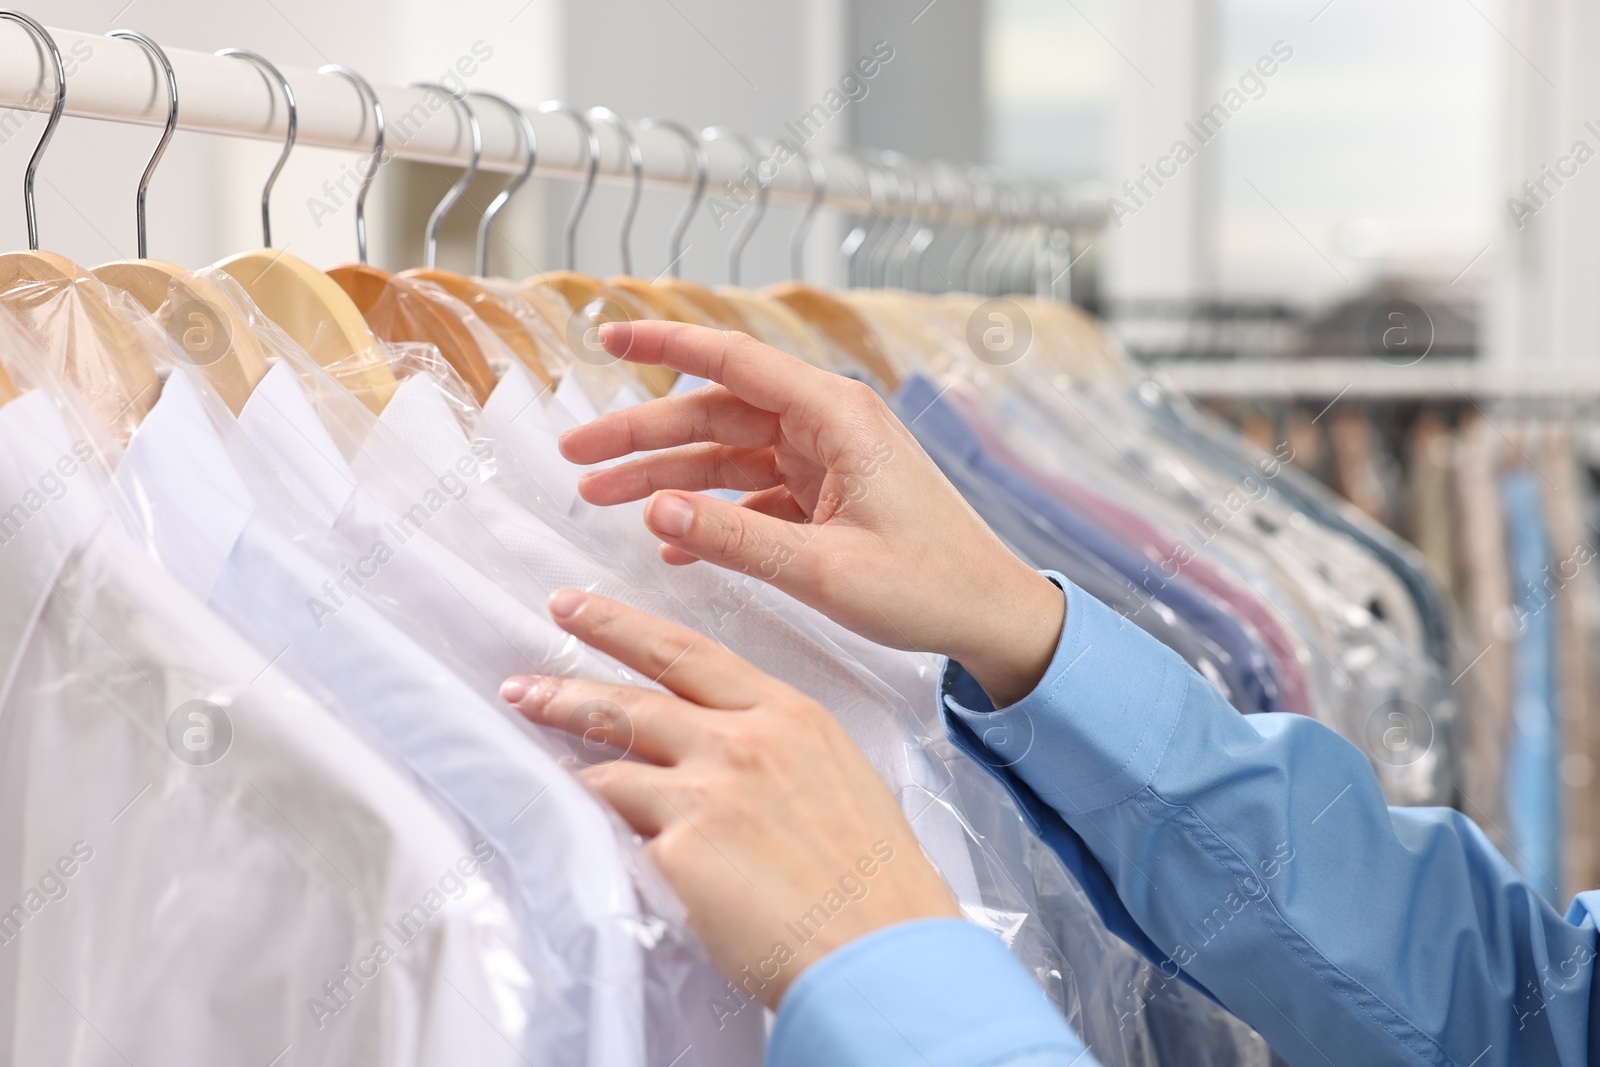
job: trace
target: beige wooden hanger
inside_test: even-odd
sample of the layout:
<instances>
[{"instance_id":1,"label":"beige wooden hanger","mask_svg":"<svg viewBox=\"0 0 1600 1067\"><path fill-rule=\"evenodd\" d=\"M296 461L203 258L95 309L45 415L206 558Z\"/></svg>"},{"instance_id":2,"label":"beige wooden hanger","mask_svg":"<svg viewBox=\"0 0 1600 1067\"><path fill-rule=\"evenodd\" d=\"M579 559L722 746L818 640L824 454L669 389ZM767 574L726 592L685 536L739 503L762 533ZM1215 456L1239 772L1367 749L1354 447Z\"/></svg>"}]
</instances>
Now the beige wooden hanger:
<instances>
[{"instance_id":1,"label":"beige wooden hanger","mask_svg":"<svg viewBox=\"0 0 1600 1067\"><path fill-rule=\"evenodd\" d=\"M869 325L854 310L834 296L802 283L790 282L763 289L764 294L786 305L876 379L880 385L892 392L899 387L900 377L893 369L881 342Z\"/></svg>"},{"instance_id":2,"label":"beige wooden hanger","mask_svg":"<svg viewBox=\"0 0 1600 1067\"><path fill-rule=\"evenodd\" d=\"M436 347L480 403L486 401L497 380L489 358L454 308L414 276L393 275L365 264L339 266L327 272L353 300L369 326L381 339L392 342L427 342ZM427 227L425 265L430 272L435 268L438 230L446 214L458 202L478 170L482 147L481 127L469 104L439 84L417 83L412 87L442 94L461 110L471 139L472 159L463 174L450 188L431 214Z\"/></svg>"},{"instance_id":3,"label":"beige wooden hanger","mask_svg":"<svg viewBox=\"0 0 1600 1067\"><path fill-rule=\"evenodd\" d=\"M357 307L334 280L305 261L271 247L270 193L294 145L297 128L297 111L292 87L275 66L261 57L229 49L220 53L250 60L277 84L286 101L288 130L284 148L264 187L261 201L264 247L220 261L216 267L233 277L262 311L322 366L329 369L374 412L381 412L398 384L384 358L381 346ZM369 183L380 160L375 152L363 183ZM364 248L364 215L358 202L358 223Z\"/></svg>"},{"instance_id":4,"label":"beige wooden hanger","mask_svg":"<svg viewBox=\"0 0 1600 1067\"><path fill-rule=\"evenodd\" d=\"M132 37L152 54L165 75L169 100L168 115L163 135L141 178L136 201L138 258L105 264L90 271L96 279L131 296L152 315L174 343L174 348L199 365L232 411L237 415L268 368L267 358L253 332L234 309L231 301L213 284L174 264L149 259L146 202L150 180L176 128L179 103L175 74L163 51L151 40Z\"/></svg>"},{"instance_id":5,"label":"beige wooden hanger","mask_svg":"<svg viewBox=\"0 0 1600 1067\"><path fill-rule=\"evenodd\" d=\"M113 305L106 291L78 265L61 255L40 251L34 188L38 165L64 110L66 95L65 72L59 48L44 27L23 13L6 10L0 17L22 24L39 43L52 67L56 85L55 99L45 130L29 161L23 184L30 250L0 255L0 305L11 311L68 380L78 389L98 417L118 438L126 442L160 394L160 381L146 342ZM118 31L111 36L128 36L129 31Z\"/></svg>"},{"instance_id":6,"label":"beige wooden hanger","mask_svg":"<svg viewBox=\"0 0 1600 1067\"><path fill-rule=\"evenodd\" d=\"M401 276L435 284L465 305L511 350L528 370L546 386L554 382L540 344L511 305L518 297L502 290L491 290L478 281L488 275L488 240L495 217L532 175L537 156L536 132L526 114L509 101L493 93L479 91L467 94L492 101L510 113L519 129L525 153L525 165L513 181L494 198L483 213L477 232L477 279L432 266L403 272Z\"/></svg>"}]
</instances>

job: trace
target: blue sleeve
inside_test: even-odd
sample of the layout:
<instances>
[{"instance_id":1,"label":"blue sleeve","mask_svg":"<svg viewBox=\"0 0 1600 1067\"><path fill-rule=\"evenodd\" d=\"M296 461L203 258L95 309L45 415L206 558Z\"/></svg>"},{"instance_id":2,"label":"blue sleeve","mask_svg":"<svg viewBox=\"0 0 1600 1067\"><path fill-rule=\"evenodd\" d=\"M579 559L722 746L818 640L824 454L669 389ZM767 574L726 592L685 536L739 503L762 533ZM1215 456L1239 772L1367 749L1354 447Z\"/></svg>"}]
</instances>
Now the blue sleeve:
<instances>
[{"instance_id":1,"label":"blue sleeve","mask_svg":"<svg viewBox=\"0 0 1600 1067\"><path fill-rule=\"evenodd\" d=\"M926 919L895 925L856 940L822 958L799 976L780 1004L765 1063L770 1067L1097 1067L1094 1061L1029 975L994 934L959 919Z\"/></svg>"},{"instance_id":2,"label":"blue sleeve","mask_svg":"<svg viewBox=\"0 0 1600 1067\"><path fill-rule=\"evenodd\" d=\"M1581 893L1564 919L1498 854L1472 821L1448 809L1387 808L1364 755L1310 718L1281 714L1242 716L1174 654L1057 575L1050 576L1067 591L1066 621L1053 662L1033 694L997 711L964 671L952 664L941 695L953 738L1005 782L1036 826L1053 834L1117 896L1099 905L1137 925L1132 939L1169 979L1182 974L1257 1029L1289 1062L1329 1064L1544 1065L1570 1067L1600 1063L1590 1038L1600 892Z\"/></svg>"}]
</instances>

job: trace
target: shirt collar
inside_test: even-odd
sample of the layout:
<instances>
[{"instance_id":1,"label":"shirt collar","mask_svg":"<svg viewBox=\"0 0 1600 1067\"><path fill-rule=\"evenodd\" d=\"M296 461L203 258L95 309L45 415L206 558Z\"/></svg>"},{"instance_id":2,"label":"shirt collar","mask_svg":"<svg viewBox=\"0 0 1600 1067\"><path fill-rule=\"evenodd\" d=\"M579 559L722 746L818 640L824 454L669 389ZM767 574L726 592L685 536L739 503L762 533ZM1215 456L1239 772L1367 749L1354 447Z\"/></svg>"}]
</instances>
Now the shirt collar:
<instances>
[{"instance_id":1,"label":"shirt collar","mask_svg":"<svg viewBox=\"0 0 1600 1067\"><path fill-rule=\"evenodd\" d=\"M268 456L284 457L286 462L274 465L293 498L324 524L331 527L356 491L358 478L322 422L290 365L276 362L259 383L237 417L241 427Z\"/></svg>"},{"instance_id":2,"label":"shirt collar","mask_svg":"<svg viewBox=\"0 0 1600 1067\"><path fill-rule=\"evenodd\" d=\"M237 541L256 512L255 505L204 406L199 392L183 371L169 373L158 400L131 439L115 477L118 488L135 504L145 535L160 543L163 564L180 582L204 600Z\"/></svg>"}]
</instances>

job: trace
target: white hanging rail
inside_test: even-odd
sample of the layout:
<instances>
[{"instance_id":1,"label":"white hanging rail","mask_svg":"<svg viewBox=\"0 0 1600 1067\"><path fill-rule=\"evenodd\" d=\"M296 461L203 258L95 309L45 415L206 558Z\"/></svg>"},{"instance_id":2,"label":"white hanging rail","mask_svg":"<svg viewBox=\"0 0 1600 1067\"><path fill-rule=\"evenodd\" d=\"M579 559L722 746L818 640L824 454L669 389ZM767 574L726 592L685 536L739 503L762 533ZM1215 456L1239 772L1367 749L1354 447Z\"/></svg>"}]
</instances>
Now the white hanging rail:
<instances>
[{"instance_id":1,"label":"white hanging rail","mask_svg":"<svg viewBox=\"0 0 1600 1067\"><path fill-rule=\"evenodd\" d=\"M1600 365L1532 367L1506 366L1462 359L1425 359L1407 366L1391 365L1376 357L1275 360L1156 362L1145 365L1155 379L1174 392L1194 397L1243 399L1370 400L1472 400L1565 399L1580 403L1600 400Z\"/></svg>"},{"instance_id":2,"label":"white hanging rail","mask_svg":"<svg viewBox=\"0 0 1600 1067\"><path fill-rule=\"evenodd\" d=\"M137 43L52 27L50 31L68 64L66 116L159 126L166 118L165 87L149 56ZM288 117L275 88L250 64L189 50L168 48L180 90L179 129L281 142ZM376 85L387 114L388 148L397 159L464 166L470 159L467 135L454 109L437 95L410 88ZM301 68L281 67L298 97L298 144L362 152L371 148L373 134L367 110L348 81ZM48 59L22 25L0 20L0 108L47 111L55 89ZM574 122L559 114L539 114L536 107L524 106L538 133L538 174L582 178L585 150ZM644 153L644 180L648 186L687 189L693 180L693 164L680 140L665 131L635 130ZM826 206L843 212L870 213L868 173L859 160L840 152L812 146L828 173ZM482 169L519 172L524 162L512 118L496 107L477 107L483 134ZM726 195L722 183L739 180L746 162L732 142L708 142L708 195ZM808 204L813 194L803 164L796 160L779 168L769 190L773 203ZM601 125L602 153L599 177L609 183L629 183L633 178L614 132ZM948 222L973 222L971 185L952 167L941 176L942 187L954 190ZM1097 226L1104 206L1060 193L1075 226ZM879 204L886 214L909 215L910 203ZM764 152L773 141L757 139Z\"/></svg>"}]
</instances>

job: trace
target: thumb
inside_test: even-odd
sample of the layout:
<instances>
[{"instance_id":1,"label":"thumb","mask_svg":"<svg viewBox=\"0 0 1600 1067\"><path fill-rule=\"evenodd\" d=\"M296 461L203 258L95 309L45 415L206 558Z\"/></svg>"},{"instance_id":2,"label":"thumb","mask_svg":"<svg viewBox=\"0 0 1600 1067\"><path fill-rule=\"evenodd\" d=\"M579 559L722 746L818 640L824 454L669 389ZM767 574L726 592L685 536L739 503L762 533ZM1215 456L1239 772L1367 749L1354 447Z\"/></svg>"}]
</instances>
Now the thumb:
<instances>
[{"instance_id":1,"label":"thumb","mask_svg":"<svg viewBox=\"0 0 1600 1067\"><path fill-rule=\"evenodd\" d=\"M667 545L701 560L757 577L791 593L806 586L812 570L814 553L806 551L819 529L814 525L785 521L715 497L692 493L664 490L653 493L643 514L648 528Z\"/></svg>"}]
</instances>

